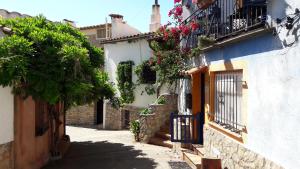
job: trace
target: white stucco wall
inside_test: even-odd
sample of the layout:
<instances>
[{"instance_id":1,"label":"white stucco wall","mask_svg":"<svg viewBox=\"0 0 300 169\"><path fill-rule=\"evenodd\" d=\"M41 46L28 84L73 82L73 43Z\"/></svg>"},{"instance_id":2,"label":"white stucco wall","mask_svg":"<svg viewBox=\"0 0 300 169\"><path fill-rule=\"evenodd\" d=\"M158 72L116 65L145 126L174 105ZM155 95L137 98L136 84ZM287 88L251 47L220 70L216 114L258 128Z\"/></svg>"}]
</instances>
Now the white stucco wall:
<instances>
[{"instance_id":1,"label":"white stucco wall","mask_svg":"<svg viewBox=\"0 0 300 169\"><path fill-rule=\"evenodd\" d=\"M133 69L144 61L148 59L149 59L152 54L152 52L148 45L147 41L143 39L144 40L140 40L129 43L127 41L123 42L119 42L114 44L105 44L104 46L105 58L105 69L108 73L111 81L115 84L117 84L117 67L120 62L129 60L133 61L135 65ZM145 107L149 104L154 102L156 98L156 95L152 95L150 96L145 93L142 96L141 93L144 88L144 86L140 86L135 89L135 101L131 105L139 107ZM133 82L135 83L137 79L137 77L134 72L132 72L133 78Z\"/></svg>"},{"instance_id":2,"label":"white stucco wall","mask_svg":"<svg viewBox=\"0 0 300 169\"><path fill-rule=\"evenodd\" d=\"M248 114L248 123L247 127L248 131L248 137L246 145L248 148L257 152L285 167L288 169L298 168L295 166L300 166L300 131L299 127L300 113L300 90L298 90L300 82L300 60L299 56L300 50L299 45L295 46L295 47L288 49L290 51L275 51L261 54L255 58L255 61L249 63L249 67L251 70L249 73L249 81Z\"/></svg>"},{"instance_id":3,"label":"white stucco wall","mask_svg":"<svg viewBox=\"0 0 300 169\"><path fill-rule=\"evenodd\" d=\"M263 52L249 57L249 70L249 77L248 120L247 122L248 136L246 147L257 152L288 169L294 169L300 167L300 131L299 127L300 113L300 90L298 90L300 83L300 59L299 55L300 51L299 41L292 45L296 36L300 37L300 30L295 30L295 35L289 33L286 29L282 29L278 37L274 36L274 39L278 38L283 43L289 43L291 47L286 46L281 49L268 52ZM281 18L288 14L294 13L295 8L300 8L300 0L273 0L268 5L268 10L272 19Z\"/></svg>"},{"instance_id":4,"label":"white stucco wall","mask_svg":"<svg viewBox=\"0 0 300 169\"><path fill-rule=\"evenodd\" d=\"M3 144L8 142L13 141L14 129L14 98L12 94L11 93L11 88L4 88L0 86L0 144Z\"/></svg>"},{"instance_id":5,"label":"white stucco wall","mask_svg":"<svg viewBox=\"0 0 300 169\"><path fill-rule=\"evenodd\" d=\"M111 22L112 26L112 38L117 38L126 36L135 35L141 33L140 31L134 28L125 22L124 23L123 19L119 18L112 18Z\"/></svg>"}]
</instances>

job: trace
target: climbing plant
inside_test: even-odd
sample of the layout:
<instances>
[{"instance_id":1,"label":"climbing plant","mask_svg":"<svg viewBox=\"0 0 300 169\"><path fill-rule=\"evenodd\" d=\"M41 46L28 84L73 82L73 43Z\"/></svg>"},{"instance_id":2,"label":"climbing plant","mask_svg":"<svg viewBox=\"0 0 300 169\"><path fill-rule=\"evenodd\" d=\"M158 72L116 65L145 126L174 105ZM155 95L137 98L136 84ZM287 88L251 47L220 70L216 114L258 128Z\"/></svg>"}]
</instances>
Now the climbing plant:
<instances>
[{"instance_id":1,"label":"climbing plant","mask_svg":"<svg viewBox=\"0 0 300 169\"><path fill-rule=\"evenodd\" d=\"M134 62L132 61L127 61L123 62L120 62L117 67L117 76L118 88L120 93L121 101L122 104L128 104L133 102L135 98L134 96L134 92L135 86L133 82L132 81L132 68L134 64Z\"/></svg>"},{"instance_id":2,"label":"climbing plant","mask_svg":"<svg viewBox=\"0 0 300 169\"><path fill-rule=\"evenodd\" d=\"M104 55L102 50L91 45L83 34L79 30L72 27L72 25L48 21L44 16L10 19L0 19L0 25L11 28L12 32L0 40L0 86L11 86L14 94L24 97L32 96L34 100L46 102L48 104L47 108L51 118L49 121L53 135L53 146L51 149L53 155L57 154L59 139L59 126L60 124L59 113L55 105L59 104L64 104L65 112L70 106L75 105L85 104L104 97L110 100L114 95L114 91L113 87L109 81L108 75L103 71L104 59ZM52 126L53 120L55 121L55 126Z\"/></svg>"},{"instance_id":3,"label":"climbing plant","mask_svg":"<svg viewBox=\"0 0 300 169\"><path fill-rule=\"evenodd\" d=\"M188 47L188 43L185 43L188 39L192 32L196 31L201 25L196 19L192 20L188 25L183 22L183 9L181 0L174 0L174 7L170 10L168 15L172 18L173 22L169 22L169 23L161 27L156 33L156 38L152 40L149 44L150 48L154 51L154 58L152 59L155 63L155 69L158 75L157 84L158 82L158 91L163 84L169 84L169 86L177 86L172 84L177 83L177 79L182 77L182 72L188 69L187 64L187 60L197 52L196 50L192 50Z\"/></svg>"},{"instance_id":4,"label":"climbing plant","mask_svg":"<svg viewBox=\"0 0 300 169\"><path fill-rule=\"evenodd\" d=\"M7 36L0 40L0 85L5 86L12 86L14 93L25 97L30 95L35 99L44 101L52 105L61 102L65 103L65 107L67 108L74 104L83 104L88 103L103 97L110 98L115 94L112 86L108 81L108 75L101 69L104 64L104 55L102 50L91 45L83 34L79 30L74 28L68 24L53 22L48 21L45 17L41 16L36 17L32 17L0 20L0 25L8 27L12 29L12 36Z\"/></svg>"}]
</instances>

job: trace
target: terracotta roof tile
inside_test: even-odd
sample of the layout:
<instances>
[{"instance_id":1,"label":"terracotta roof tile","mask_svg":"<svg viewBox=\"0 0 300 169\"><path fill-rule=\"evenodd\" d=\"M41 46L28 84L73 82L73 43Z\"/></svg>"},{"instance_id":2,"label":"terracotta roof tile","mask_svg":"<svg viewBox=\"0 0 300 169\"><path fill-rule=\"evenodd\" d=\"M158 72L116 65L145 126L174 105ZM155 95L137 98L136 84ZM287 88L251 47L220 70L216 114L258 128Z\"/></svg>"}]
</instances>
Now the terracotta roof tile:
<instances>
[{"instance_id":1,"label":"terracotta roof tile","mask_svg":"<svg viewBox=\"0 0 300 169\"><path fill-rule=\"evenodd\" d=\"M153 39L161 37L159 36L154 32L146 32L148 33L143 33L132 35L126 36L115 38L108 39L100 41L101 44L113 43L125 41L131 40L142 39Z\"/></svg>"},{"instance_id":2,"label":"terracotta roof tile","mask_svg":"<svg viewBox=\"0 0 300 169\"><path fill-rule=\"evenodd\" d=\"M107 24L101 24L97 25L93 25L89 26L79 27L80 30L84 30L89 29L99 28L104 26ZM112 23L108 23L109 27L111 24Z\"/></svg>"}]
</instances>

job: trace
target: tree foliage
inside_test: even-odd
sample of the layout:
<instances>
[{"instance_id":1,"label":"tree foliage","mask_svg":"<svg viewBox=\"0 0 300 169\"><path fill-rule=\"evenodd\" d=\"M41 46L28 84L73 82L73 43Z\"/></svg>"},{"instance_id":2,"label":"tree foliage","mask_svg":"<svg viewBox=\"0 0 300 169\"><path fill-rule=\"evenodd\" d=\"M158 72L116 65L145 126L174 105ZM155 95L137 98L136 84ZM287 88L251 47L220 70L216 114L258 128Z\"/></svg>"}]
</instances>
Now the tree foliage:
<instances>
[{"instance_id":1,"label":"tree foliage","mask_svg":"<svg viewBox=\"0 0 300 169\"><path fill-rule=\"evenodd\" d=\"M67 24L51 22L41 15L33 18L21 18L0 20L0 25L9 27L13 30L13 35L4 37L0 41L0 85L5 86L11 86L14 93L25 97L30 95L35 99L43 100L51 104L55 104L62 101L68 106L75 104L84 104L103 97L112 98L114 94L113 86L108 81L108 75L103 71L104 59L104 55L102 50L91 45L83 34L78 30Z\"/></svg>"}]
</instances>

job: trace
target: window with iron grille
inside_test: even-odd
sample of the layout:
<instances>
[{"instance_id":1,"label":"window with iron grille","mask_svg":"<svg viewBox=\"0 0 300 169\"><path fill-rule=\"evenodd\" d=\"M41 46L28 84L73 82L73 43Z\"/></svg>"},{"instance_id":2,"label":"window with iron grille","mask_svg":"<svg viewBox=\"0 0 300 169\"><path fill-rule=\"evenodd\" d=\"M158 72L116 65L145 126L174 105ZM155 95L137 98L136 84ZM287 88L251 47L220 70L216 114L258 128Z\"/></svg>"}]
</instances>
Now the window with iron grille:
<instances>
[{"instance_id":1,"label":"window with iron grille","mask_svg":"<svg viewBox=\"0 0 300 169\"><path fill-rule=\"evenodd\" d=\"M237 71L233 72L219 72L215 74L214 85L215 86L214 93L214 100L215 122L225 128L238 133L242 130L242 93L243 83L242 79L243 79L242 71Z\"/></svg>"}]
</instances>

